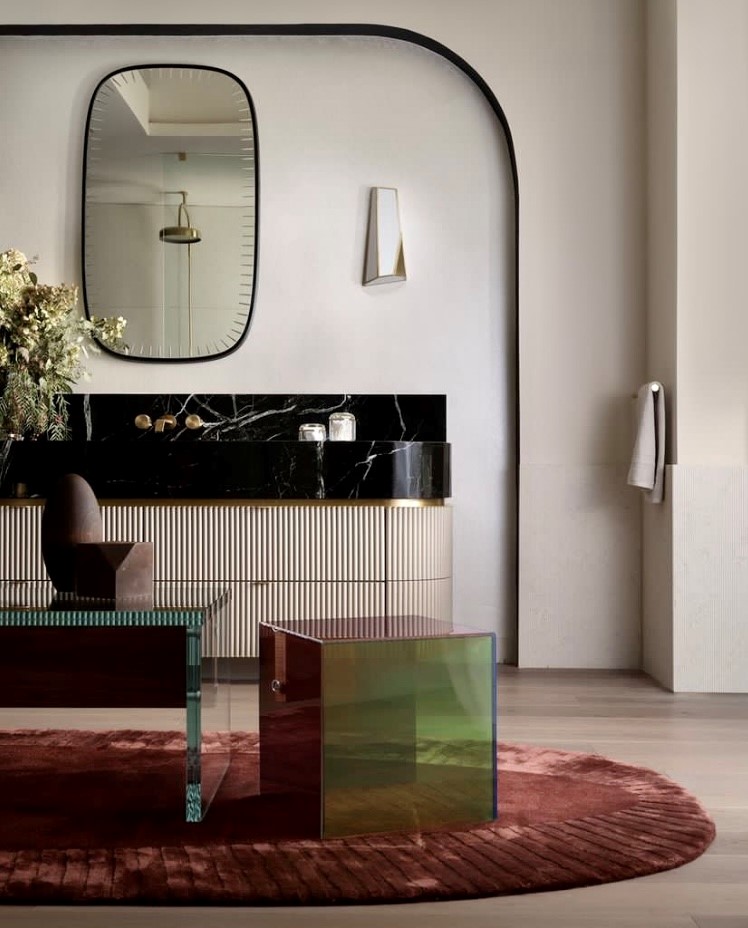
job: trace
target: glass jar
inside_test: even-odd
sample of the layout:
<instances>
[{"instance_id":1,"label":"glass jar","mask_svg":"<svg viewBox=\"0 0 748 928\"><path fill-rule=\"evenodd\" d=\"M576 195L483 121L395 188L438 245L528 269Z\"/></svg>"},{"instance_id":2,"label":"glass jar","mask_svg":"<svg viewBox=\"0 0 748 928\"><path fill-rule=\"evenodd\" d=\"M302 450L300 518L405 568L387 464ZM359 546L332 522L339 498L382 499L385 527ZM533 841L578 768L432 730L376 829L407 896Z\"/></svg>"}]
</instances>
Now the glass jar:
<instances>
[{"instance_id":1,"label":"glass jar","mask_svg":"<svg viewBox=\"0 0 748 928\"><path fill-rule=\"evenodd\" d=\"M356 434L356 420L353 414L345 412L335 412L329 418L329 437L331 441L354 441Z\"/></svg>"},{"instance_id":2,"label":"glass jar","mask_svg":"<svg viewBox=\"0 0 748 928\"><path fill-rule=\"evenodd\" d=\"M312 441L323 442L326 438L326 430L324 424L318 423L306 423L299 426L298 437L299 441Z\"/></svg>"}]
</instances>

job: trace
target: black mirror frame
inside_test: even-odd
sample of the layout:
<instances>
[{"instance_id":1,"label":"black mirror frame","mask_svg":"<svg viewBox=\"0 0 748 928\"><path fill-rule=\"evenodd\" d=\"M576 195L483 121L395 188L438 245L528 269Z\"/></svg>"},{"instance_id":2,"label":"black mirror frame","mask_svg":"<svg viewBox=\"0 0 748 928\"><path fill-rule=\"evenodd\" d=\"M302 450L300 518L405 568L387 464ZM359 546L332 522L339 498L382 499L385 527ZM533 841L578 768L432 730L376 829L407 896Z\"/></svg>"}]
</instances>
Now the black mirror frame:
<instances>
[{"instance_id":1,"label":"black mirror frame","mask_svg":"<svg viewBox=\"0 0 748 928\"><path fill-rule=\"evenodd\" d=\"M259 248L259 223L260 201L259 149L256 112L252 97L243 81L233 73L221 68L203 65L177 64L171 62L134 65L115 69L99 80L92 92L85 121L81 189L81 288L86 319L91 318L87 288L86 261L86 182L88 163L90 126L95 102L100 89L110 79L118 74L150 68L185 68L215 72L231 78L244 92L248 105L253 128L255 205L254 222L254 254L252 270L251 293L247 318L242 334L230 347L222 351L204 355L184 357L156 357L134 356L116 351L97 340L97 344L101 350L121 360L150 363L191 363L217 360L237 350L247 338L251 326L255 302Z\"/></svg>"}]
</instances>

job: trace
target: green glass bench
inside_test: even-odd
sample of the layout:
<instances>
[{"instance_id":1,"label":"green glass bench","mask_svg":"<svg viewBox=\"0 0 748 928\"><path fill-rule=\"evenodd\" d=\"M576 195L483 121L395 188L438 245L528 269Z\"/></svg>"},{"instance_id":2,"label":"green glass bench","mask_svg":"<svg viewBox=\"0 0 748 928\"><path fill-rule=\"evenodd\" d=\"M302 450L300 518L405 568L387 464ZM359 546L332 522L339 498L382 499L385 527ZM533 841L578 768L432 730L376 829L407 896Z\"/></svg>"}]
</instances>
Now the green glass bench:
<instances>
[{"instance_id":1,"label":"green glass bench","mask_svg":"<svg viewBox=\"0 0 748 928\"><path fill-rule=\"evenodd\" d=\"M153 597L115 608L113 603L56 593L51 583L43 581L0 582L0 705L20 708L56 706L74 708L185 707L185 814L187 822L198 822L204 817L229 765L231 754L231 680L227 669L219 664L216 647L230 594L225 587L215 585L154 583Z\"/></svg>"}]
</instances>

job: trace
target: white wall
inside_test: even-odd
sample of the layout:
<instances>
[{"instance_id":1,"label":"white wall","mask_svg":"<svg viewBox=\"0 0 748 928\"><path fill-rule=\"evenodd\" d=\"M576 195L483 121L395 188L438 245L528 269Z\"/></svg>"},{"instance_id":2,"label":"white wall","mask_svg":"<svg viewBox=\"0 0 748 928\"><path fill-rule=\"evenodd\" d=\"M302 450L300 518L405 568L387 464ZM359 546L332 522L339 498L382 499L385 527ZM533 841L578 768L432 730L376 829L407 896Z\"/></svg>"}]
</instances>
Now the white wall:
<instances>
[{"instance_id":1,"label":"white wall","mask_svg":"<svg viewBox=\"0 0 748 928\"><path fill-rule=\"evenodd\" d=\"M122 22L380 22L415 30L449 46L484 76L505 109L516 145L521 190L519 239L521 478L520 658L527 665L636 667L640 648L639 498L624 482L631 440L629 396L644 375L644 205L643 4L638 0L471 0L458 4L425 0L380 0L375 9L360 0L289 0L280 7L257 0L218 0L209 7L195 1L120 4L72 0L61 7L49 0L4 13L6 21ZM308 149L303 177L298 170L299 152L288 145L288 128L314 130L314 111L329 86L329 72L316 70L310 53L306 77L284 103L279 88L268 83L257 103L272 102L272 123L260 124L263 246L258 302L268 314L257 319L245 356L247 389L255 389L258 346L276 360L261 389L299 389L292 375L305 361L286 335L289 317L301 276L307 323L333 340L343 312L361 313L356 338L347 348L360 357L371 337L396 320L403 344L414 344L424 319L403 311L404 300L421 299L415 268L427 262L451 269L429 307L446 307L491 335L476 347L465 333L434 356L412 351L405 389L434 390L445 382L442 368L460 357L462 375L490 356L499 336L489 283L502 275L506 258L500 241L486 248L508 206L474 188L468 208L450 211L448 222L460 228L460 251L472 254L483 271L475 277L454 272L455 250L430 252L429 230L445 221L426 169L424 201L402 198L410 279L398 292L357 290L367 184L417 184L423 169L423 144L391 150L390 177L336 164L337 186L359 196L355 218L318 183L334 154L322 139ZM43 164L45 182L34 185L27 207L46 224L14 216L15 241L22 232L52 269L74 267L75 198L50 215L49 193L76 187L77 141L72 137L61 160L58 152ZM500 394L511 374L500 370L498 393L471 396L472 432L460 432L451 409L450 436L455 445L455 473L464 480L466 461L483 458L486 435L495 446ZM499 588L473 587L495 569L489 558L460 561L458 583L477 592L472 601L478 615L495 612ZM496 166L496 140L486 147L461 146L452 163L452 174L469 178ZM423 95L422 104L450 122L463 116L470 84L452 82L455 93ZM478 492L455 500L474 532L475 552L483 540L491 504ZM339 307L323 257L328 248L337 258L337 274L349 277L350 301ZM105 366L96 370L97 388L134 389L135 375ZM485 487L513 477L502 465L503 444L474 486ZM23 173L21 146L1 146L0 156ZM322 206L332 221L318 247L312 246ZM228 360L209 367L216 390L227 380ZM341 375L330 378L322 366L314 373L321 387L339 388ZM388 155L382 136L370 137L378 163ZM381 361L404 364L407 352L396 346ZM302 210L299 189L305 185L319 194ZM213 39L208 64L215 53L237 44ZM361 376L355 389L373 389L378 379ZM346 351L337 350L344 374L349 370ZM9 90L7 64L2 58L0 76ZM434 68L451 75L451 69L435 58ZM79 112L84 105L82 88L75 98ZM351 81L351 106L360 88ZM320 39L325 61L331 43ZM50 82L37 89L40 104ZM282 236L284 249L267 244ZM10 98L3 123L13 116ZM181 388L169 373L170 389ZM52 130L63 133L63 119Z\"/></svg>"},{"instance_id":2,"label":"white wall","mask_svg":"<svg viewBox=\"0 0 748 928\"><path fill-rule=\"evenodd\" d=\"M748 173L746 169L748 144L748 4L743 0L720 0L719 5L698 0L678 0L678 295L678 463L683 464L748 464L748 366L745 347L748 343L748 314L746 310L748 235Z\"/></svg>"},{"instance_id":3,"label":"white wall","mask_svg":"<svg viewBox=\"0 0 748 928\"><path fill-rule=\"evenodd\" d=\"M748 594L748 508L748 370L745 347L748 342L748 278L746 274L748 191L748 100L748 4L743 0L677 0L675 23L669 25L676 49L677 145L671 160L671 177L677 177L677 273L677 323L670 342L676 353L677 405L677 455L672 472L672 641L657 660L658 678L676 690L748 692L748 627L745 617Z\"/></svg>"},{"instance_id":4,"label":"white wall","mask_svg":"<svg viewBox=\"0 0 748 928\"><path fill-rule=\"evenodd\" d=\"M747 338L745 256L748 240L744 218L748 204L745 166L748 155L748 108L743 93L748 77L748 4L741 0L712 3L701 0L663 0L648 5L649 274L648 376L664 380L669 398L670 442L666 505L644 508L644 668L664 685L677 691L748 692L748 626L744 620L748 591L748 509L748 373L743 346Z\"/></svg>"},{"instance_id":5,"label":"white wall","mask_svg":"<svg viewBox=\"0 0 748 928\"><path fill-rule=\"evenodd\" d=\"M496 90L507 110L515 137L520 174L520 432L521 436L519 657L524 666L638 667L641 659L640 502L625 480L632 439L630 397L644 376L644 142L643 25L639 3L530 3L507 23L497 13L496 32L508 29L517 52L501 71ZM497 60L509 53L502 45Z\"/></svg>"}]
</instances>

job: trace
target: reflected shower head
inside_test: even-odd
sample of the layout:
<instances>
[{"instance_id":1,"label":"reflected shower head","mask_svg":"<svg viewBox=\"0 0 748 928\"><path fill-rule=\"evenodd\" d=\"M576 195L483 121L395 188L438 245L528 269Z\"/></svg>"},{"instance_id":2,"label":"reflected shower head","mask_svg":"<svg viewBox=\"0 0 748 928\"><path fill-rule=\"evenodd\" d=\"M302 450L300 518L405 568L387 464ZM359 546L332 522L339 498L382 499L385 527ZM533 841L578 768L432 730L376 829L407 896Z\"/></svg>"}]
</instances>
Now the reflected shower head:
<instances>
[{"instance_id":1,"label":"reflected shower head","mask_svg":"<svg viewBox=\"0 0 748 928\"><path fill-rule=\"evenodd\" d=\"M178 225L179 226L164 227L159 232L159 237L161 241L169 243L182 244L191 244L201 241L201 235L199 230L193 227Z\"/></svg>"},{"instance_id":2,"label":"reflected shower head","mask_svg":"<svg viewBox=\"0 0 748 928\"><path fill-rule=\"evenodd\" d=\"M178 206L177 225L162 228L159 232L159 238L162 242L178 244L193 244L201 241L201 235L200 230L192 226L186 204L187 191L174 191L182 196L182 203ZM173 191L164 191L170 194Z\"/></svg>"}]
</instances>

